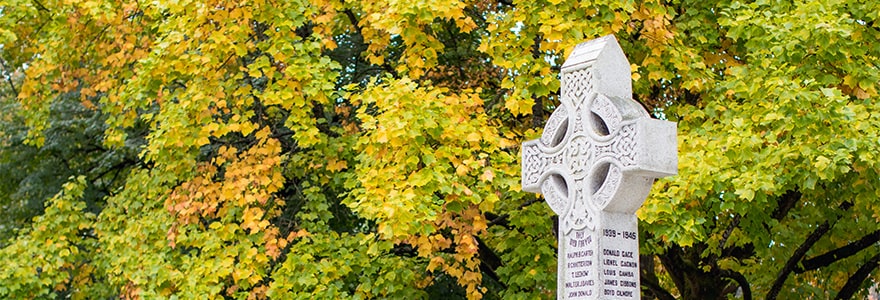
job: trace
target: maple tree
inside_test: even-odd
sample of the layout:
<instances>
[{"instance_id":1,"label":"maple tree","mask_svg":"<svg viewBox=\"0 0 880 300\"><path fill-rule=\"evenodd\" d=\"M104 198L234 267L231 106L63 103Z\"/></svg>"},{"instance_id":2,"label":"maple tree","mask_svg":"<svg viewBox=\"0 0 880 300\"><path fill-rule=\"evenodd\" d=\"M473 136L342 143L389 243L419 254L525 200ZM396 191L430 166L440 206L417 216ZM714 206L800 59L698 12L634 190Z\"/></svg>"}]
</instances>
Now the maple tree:
<instances>
[{"instance_id":1,"label":"maple tree","mask_svg":"<svg viewBox=\"0 0 880 300\"><path fill-rule=\"evenodd\" d=\"M653 194L640 210L642 295L649 299L714 299L739 296L842 298L864 295L878 278L880 201L878 92L880 49L880 4L868 1L580 1L198 1L0 0L0 127L1 204L10 217L0 225L0 298L145 298L405 298L530 299L555 297L556 259L553 214L539 197L519 191L519 144L536 137L557 103L559 66L577 42L614 33L632 62L634 96L656 116L679 123L679 175L656 182Z\"/></svg>"}]
</instances>

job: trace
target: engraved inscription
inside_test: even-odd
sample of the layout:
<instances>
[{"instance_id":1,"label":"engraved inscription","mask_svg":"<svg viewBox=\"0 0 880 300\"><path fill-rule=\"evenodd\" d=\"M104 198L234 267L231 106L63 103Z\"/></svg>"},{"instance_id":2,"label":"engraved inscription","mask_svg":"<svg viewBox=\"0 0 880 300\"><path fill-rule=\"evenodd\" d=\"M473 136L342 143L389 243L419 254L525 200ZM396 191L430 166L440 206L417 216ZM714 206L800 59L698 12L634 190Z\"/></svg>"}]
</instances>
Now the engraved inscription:
<instances>
[{"instance_id":1,"label":"engraved inscription","mask_svg":"<svg viewBox=\"0 0 880 300\"><path fill-rule=\"evenodd\" d=\"M602 281L602 296L614 299L627 299L625 298L637 299L639 294L639 287L637 275L637 243L633 242L637 239L637 232L628 230L621 230L617 228L607 227L602 230L602 238L605 239L598 251L600 255Z\"/></svg>"},{"instance_id":2,"label":"engraved inscription","mask_svg":"<svg viewBox=\"0 0 880 300\"><path fill-rule=\"evenodd\" d=\"M589 297L593 297L593 288L596 284L595 279L595 275L591 274L596 254L593 249L595 242L593 236L582 230L569 232L565 256L566 262L564 266L566 267L567 279L564 284L566 295L568 299L575 299Z\"/></svg>"}]
</instances>

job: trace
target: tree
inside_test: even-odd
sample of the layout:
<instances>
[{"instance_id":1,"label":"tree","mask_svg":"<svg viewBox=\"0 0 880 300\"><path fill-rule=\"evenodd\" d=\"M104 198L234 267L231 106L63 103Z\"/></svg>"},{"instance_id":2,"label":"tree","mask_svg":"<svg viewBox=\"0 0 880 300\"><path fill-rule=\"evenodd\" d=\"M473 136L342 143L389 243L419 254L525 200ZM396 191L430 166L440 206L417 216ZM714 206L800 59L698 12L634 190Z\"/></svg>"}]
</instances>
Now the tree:
<instances>
[{"instance_id":1,"label":"tree","mask_svg":"<svg viewBox=\"0 0 880 300\"><path fill-rule=\"evenodd\" d=\"M100 1L0 0L0 53L4 109L0 171L13 175L2 187L4 208L22 208L21 203L45 204L1 225L9 237L0 243L0 296L19 298L67 297L76 298L419 298L518 299L553 298L556 282L554 218L542 200L519 189L519 143L537 137L545 120L558 103L558 67L576 43L606 34L616 34L632 63L635 96L657 117L679 122L680 175L656 182L653 194L641 209L642 281L644 298L718 299L738 296L846 298L864 294L877 277L880 209L877 154L880 128L877 99L880 29L878 4L828 1L791 2L619 1L362 1ZM39 193L14 194L23 182L49 176ZM43 161L56 153L77 163L59 172Z\"/></svg>"}]
</instances>

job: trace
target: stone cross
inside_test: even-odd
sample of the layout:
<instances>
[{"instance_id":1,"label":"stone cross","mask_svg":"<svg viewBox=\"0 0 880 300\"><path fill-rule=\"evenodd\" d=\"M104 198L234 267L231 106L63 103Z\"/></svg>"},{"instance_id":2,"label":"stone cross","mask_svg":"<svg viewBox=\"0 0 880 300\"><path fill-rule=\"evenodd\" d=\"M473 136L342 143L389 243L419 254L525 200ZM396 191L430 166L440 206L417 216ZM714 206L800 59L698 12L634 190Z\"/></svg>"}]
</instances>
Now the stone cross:
<instances>
[{"instance_id":1,"label":"stone cross","mask_svg":"<svg viewBox=\"0 0 880 300\"><path fill-rule=\"evenodd\" d=\"M525 142L522 147L522 187L525 191L541 193L553 211L559 215L557 299L640 299L640 291L637 218L635 212L645 200L655 178L677 174L676 123L651 118L646 110L632 98L630 65L614 36L606 36L577 45L561 68L561 104L549 118L540 139Z\"/></svg>"}]
</instances>

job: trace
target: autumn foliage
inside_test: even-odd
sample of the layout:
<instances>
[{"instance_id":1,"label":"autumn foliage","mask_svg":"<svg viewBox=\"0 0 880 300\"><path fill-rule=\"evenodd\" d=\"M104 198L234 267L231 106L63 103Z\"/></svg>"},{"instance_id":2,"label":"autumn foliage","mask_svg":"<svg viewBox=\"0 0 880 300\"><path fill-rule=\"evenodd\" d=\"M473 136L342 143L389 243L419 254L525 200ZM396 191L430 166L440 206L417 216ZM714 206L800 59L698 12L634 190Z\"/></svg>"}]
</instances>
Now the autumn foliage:
<instances>
[{"instance_id":1,"label":"autumn foliage","mask_svg":"<svg viewBox=\"0 0 880 300\"><path fill-rule=\"evenodd\" d=\"M536 137L558 101L559 67L576 43L614 33L630 59L635 97L656 117L679 122L680 175L655 183L654 193L641 210L642 288L645 299L715 299L730 296L845 298L864 294L878 278L880 197L880 109L877 105L880 57L880 6L870 1L756 1L456 1L186 1L0 0L0 105L0 171L9 181L0 185L0 204L10 217L0 225L0 298L261 299L417 298L516 299L554 298L556 285L555 218L539 197L519 190L519 144Z\"/></svg>"}]
</instances>

